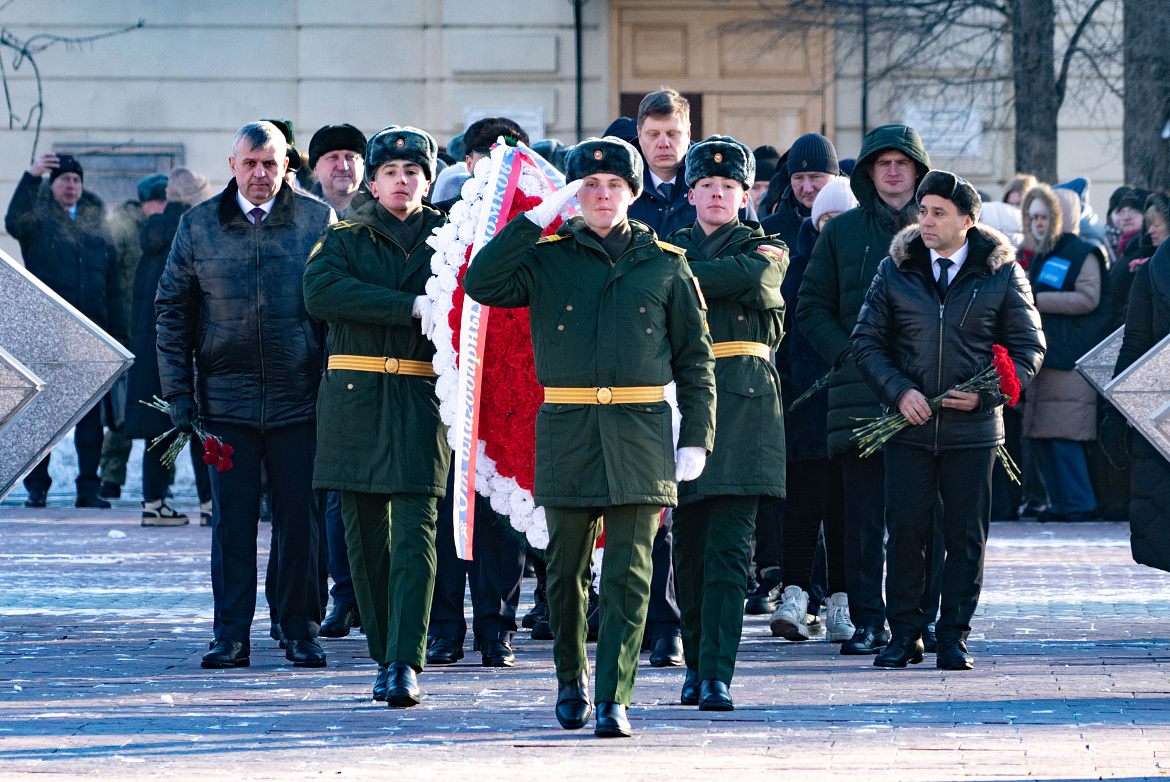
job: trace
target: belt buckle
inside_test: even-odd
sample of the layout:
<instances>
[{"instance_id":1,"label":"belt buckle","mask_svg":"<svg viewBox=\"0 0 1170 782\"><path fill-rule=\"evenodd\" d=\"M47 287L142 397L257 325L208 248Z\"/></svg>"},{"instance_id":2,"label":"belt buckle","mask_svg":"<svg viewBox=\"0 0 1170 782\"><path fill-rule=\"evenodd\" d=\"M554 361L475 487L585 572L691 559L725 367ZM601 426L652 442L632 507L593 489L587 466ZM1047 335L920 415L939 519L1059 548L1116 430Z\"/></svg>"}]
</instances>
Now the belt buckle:
<instances>
[{"instance_id":1,"label":"belt buckle","mask_svg":"<svg viewBox=\"0 0 1170 782\"><path fill-rule=\"evenodd\" d=\"M390 374L398 374L400 367L398 358L387 358L385 362L385 371Z\"/></svg>"},{"instance_id":2,"label":"belt buckle","mask_svg":"<svg viewBox=\"0 0 1170 782\"><path fill-rule=\"evenodd\" d=\"M610 404L612 400L612 393L611 388L603 387L597 389L597 400L599 404Z\"/></svg>"}]
</instances>

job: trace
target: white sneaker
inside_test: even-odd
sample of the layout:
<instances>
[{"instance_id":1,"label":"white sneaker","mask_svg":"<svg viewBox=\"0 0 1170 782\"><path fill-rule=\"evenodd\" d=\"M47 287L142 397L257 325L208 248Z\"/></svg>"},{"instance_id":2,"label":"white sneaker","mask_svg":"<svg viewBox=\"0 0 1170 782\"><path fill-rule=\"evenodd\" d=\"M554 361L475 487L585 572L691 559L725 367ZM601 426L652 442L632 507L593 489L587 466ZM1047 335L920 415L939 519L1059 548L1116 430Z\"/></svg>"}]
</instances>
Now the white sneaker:
<instances>
[{"instance_id":1,"label":"white sneaker","mask_svg":"<svg viewBox=\"0 0 1170 782\"><path fill-rule=\"evenodd\" d=\"M809 631L807 622L808 594L798 586L790 585L784 589L781 595L781 604L773 614L770 620L770 626L773 636L782 637L791 641L805 641L809 639Z\"/></svg>"},{"instance_id":2,"label":"white sneaker","mask_svg":"<svg viewBox=\"0 0 1170 782\"><path fill-rule=\"evenodd\" d=\"M855 634L855 628L850 618L847 594L843 592L833 593L830 599L825 623L828 641L838 643L849 640Z\"/></svg>"},{"instance_id":3,"label":"white sneaker","mask_svg":"<svg viewBox=\"0 0 1170 782\"><path fill-rule=\"evenodd\" d=\"M174 510L163 500L143 501L143 510L141 526L183 526L189 523L188 517L184 514L179 513Z\"/></svg>"}]
</instances>

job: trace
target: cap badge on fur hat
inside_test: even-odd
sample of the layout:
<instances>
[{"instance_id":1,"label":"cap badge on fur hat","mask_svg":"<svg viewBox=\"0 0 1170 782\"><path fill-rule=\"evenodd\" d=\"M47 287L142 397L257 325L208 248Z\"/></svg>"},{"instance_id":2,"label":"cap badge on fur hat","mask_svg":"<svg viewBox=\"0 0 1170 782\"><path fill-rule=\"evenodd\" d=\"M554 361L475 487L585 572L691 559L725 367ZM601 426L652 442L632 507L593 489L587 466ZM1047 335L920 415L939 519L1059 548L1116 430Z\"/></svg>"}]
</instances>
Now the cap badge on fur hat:
<instances>
[{"instance_id":1,"label":"cap badge on fur hat","mask_svg":"<svg viewBox=\"0 0 1170 782\"><path fill-rule=\"evenodd\" d=\"M703 141L691 146L686 155L685 168L685 176L688 187L692 187L701 179L712 177L723 177L738 181L747 189L753 184L755 176L755 159L750 149L740 142L728 136L712 135Z\"/></svg>"},{"instance_id":2,"label":"cap badge on fur hat","mask_svg":"<svg viewBox=\"0 0 1170 782\"><path fill-rule=\"evenodd\" d=\"M600 148L594 151L593 156L595 160L599 160L603 159L604 155L603 151Z\"/></svg>"},{"instance_id":3,"label":"cap badge on fur hat","mask_svg":"<svg viewBox=\"0 0 1170 782\"><path fill-rule=\"evenodd\" d=\"M406 142L404 138L399 138L396 142L396 146L399 147L404 147Z\"/></svg>"},{"instance_id":4,"label":"cap badge on fur hat","mask_svg":"<svg viewBox=\"0 0 1170 782\"><path fill-rule=\"evenodd\" d=\"M627 142L616 137L608 136L602 138L592 138L586 139L575 146L567 153L565 160L566 177L571 181L598 174L609 174L627 180L636 199L642 193L644 161L637 149Z\"/></svg>"},{"instance_id":5,"label":"cap badge on fur hat","mask_svg":"<svg viewBox=\"0 0 1170 782\"><path fill-rule=\"evenodd\" d=\"M713 160L717 163L721 163L723 159L722 153L716 152L713 156Z\"/></svg>"}]
</instances>

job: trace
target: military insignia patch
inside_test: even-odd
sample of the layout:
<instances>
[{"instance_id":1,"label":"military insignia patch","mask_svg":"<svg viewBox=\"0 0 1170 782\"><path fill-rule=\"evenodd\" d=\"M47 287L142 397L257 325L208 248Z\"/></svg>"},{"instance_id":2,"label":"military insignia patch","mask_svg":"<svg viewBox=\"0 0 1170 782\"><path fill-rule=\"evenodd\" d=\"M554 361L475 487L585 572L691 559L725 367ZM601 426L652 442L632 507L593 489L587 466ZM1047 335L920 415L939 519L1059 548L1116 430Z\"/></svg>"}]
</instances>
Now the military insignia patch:
<instances>
[{"instance_id":1,"label":"military insignia patch","mask_svg":"<svg viewBox=\"0 0 1170 782\"><path fill-rule=\"evenodd\" d=\"M313 247L308 257L310 260L322 249L323 245L323 240L319 240Z\"/></svg>"},{"instance_id":2,"label":"military insignia patch","mask_svg":"<svg viewBox=\"0 0 1170 782\"><path fill-rule=\"evenodd\" d=\"M700 305L703 310L707 310L708 309L698 278L692 277L692 281L699 299Z\"/></svg>"},{"instance_id":3,"label":"military insignia patch","mask_svg":"<svg viewBox=\"0 0 1170 782\"><path fill-rule=\"evenodd\" d=\"M780 262L785 258L785 250L772 245L759 245L757 250L773 261Z\"/></svg>"}]
</instances>

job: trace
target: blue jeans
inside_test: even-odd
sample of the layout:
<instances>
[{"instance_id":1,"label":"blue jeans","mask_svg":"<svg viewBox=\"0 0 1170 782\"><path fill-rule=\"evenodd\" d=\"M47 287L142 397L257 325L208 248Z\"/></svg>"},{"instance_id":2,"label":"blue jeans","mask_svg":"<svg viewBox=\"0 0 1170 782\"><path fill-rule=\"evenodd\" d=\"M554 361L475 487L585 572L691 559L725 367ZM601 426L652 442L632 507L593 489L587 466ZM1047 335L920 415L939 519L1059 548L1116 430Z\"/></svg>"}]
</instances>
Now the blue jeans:
<instances>
[{"instance_id":1,"label":"blue jeans","mask_svg":"<svg viewBox=\"0 0 1170 782\"><path fill-rule=\"evenodd\" d=\"M1089 477L1083 443L1078 441L1055 439L1034 439L1035 452L1051 504L1050 510L1057 514L1086 513L1093 511L1097 504Z\"/></svg>"},{"instance_id":2,"label":"blue jeans","mask_svg":"<svg viewBox=\"0 0 1170 782\"><path fill-rule=\"evenodd\" d=\"M340 493L334 491L327 491L325 518L328 558L328 570L335 583L330 591L335 604L344 604L357 607L357 601L352 580L345 536L345 529L342 517Z\"/></svg>"}]
</instances>

